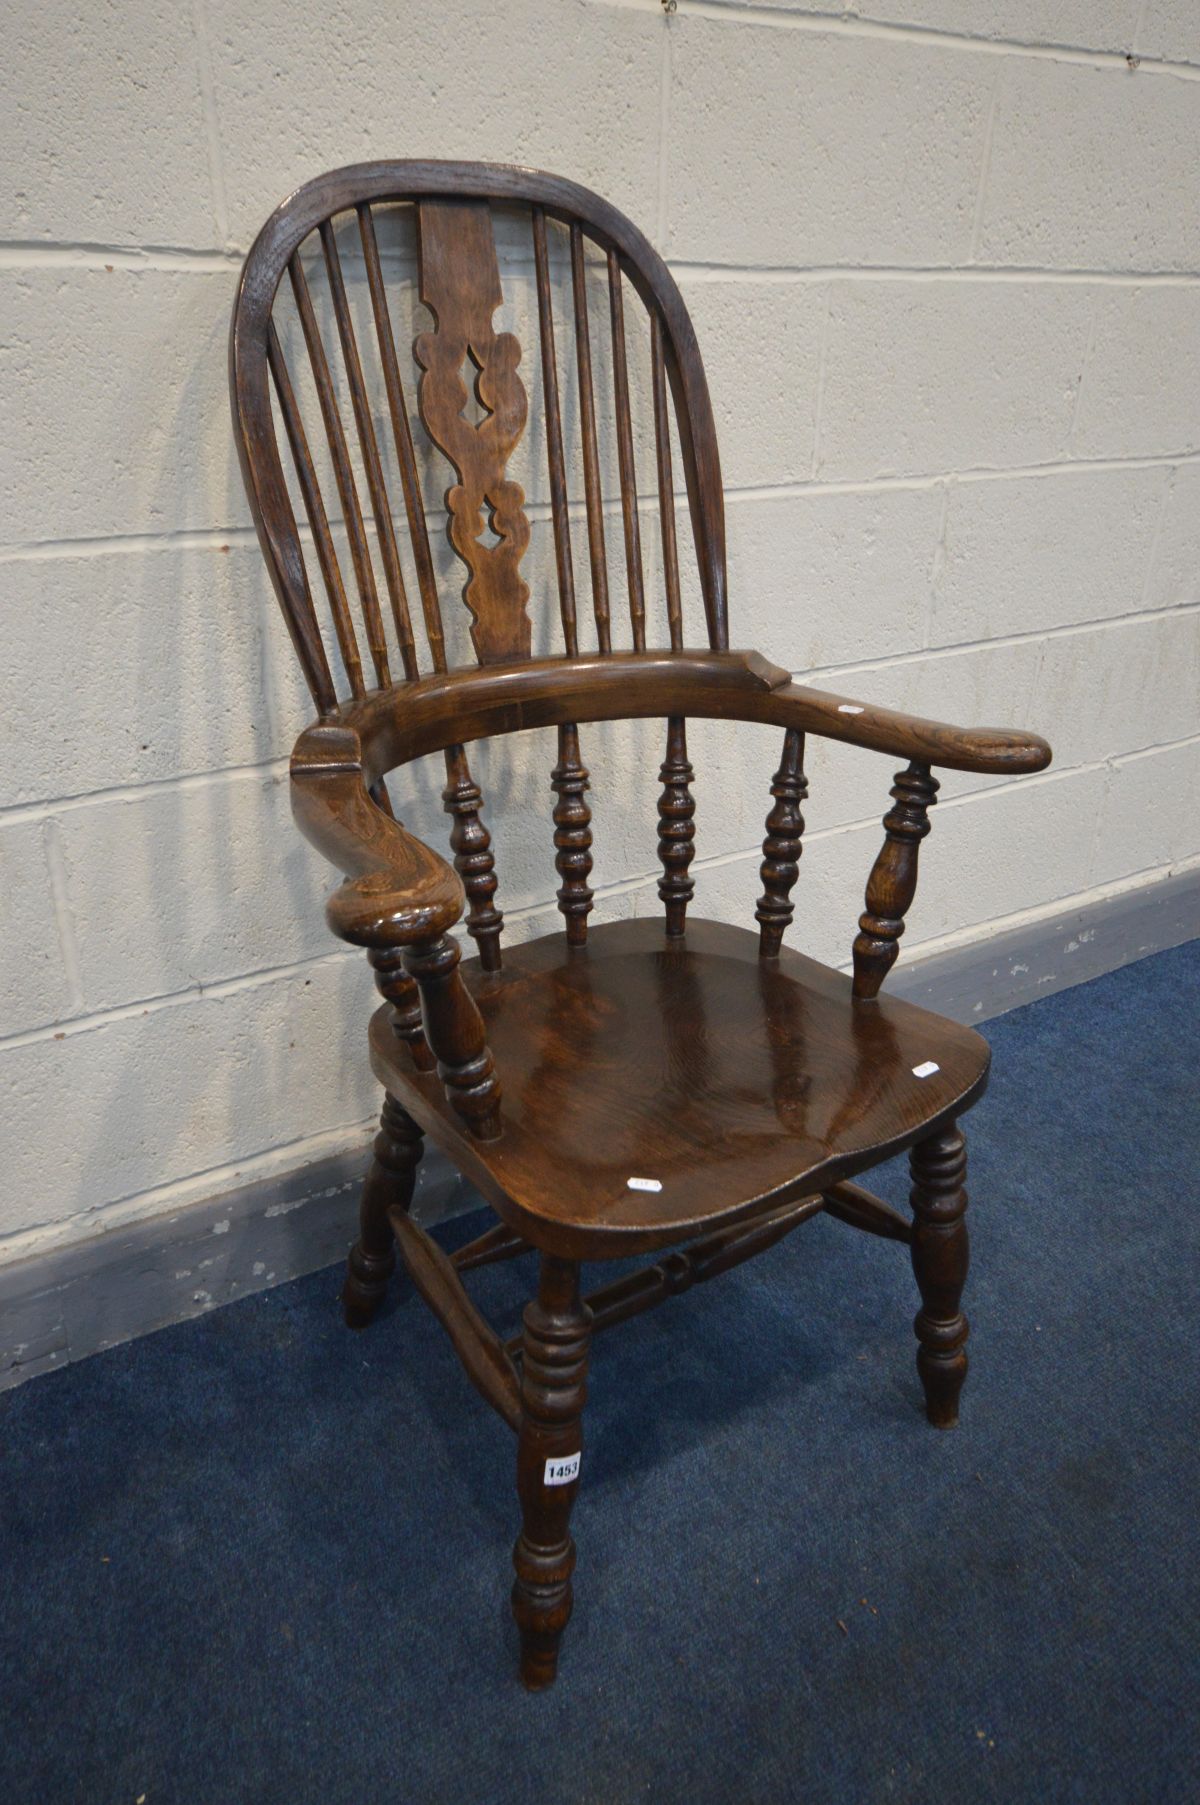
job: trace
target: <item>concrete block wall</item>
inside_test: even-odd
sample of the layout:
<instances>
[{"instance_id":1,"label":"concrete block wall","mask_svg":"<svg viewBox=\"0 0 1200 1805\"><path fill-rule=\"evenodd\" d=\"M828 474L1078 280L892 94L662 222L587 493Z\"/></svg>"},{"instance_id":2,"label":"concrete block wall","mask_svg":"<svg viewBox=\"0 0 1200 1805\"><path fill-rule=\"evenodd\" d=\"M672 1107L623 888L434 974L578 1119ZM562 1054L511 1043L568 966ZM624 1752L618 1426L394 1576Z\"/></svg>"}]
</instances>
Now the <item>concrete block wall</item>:
<instances>
[{"instance_id":1,"label":"concrete block wall","mask_svg":"<svg viewBox=\"0 0 1200 1805\"><path fill-rule=\"evenodd\" d=\"M1179 871L1200 856L1200 204L1200 12L1190 0L824 0L682 0L669 18L657 0L349 0L337 11L225 0L132 0L117 9L51 0L20 12L10 36L0 151L17 189L0 229L4 442L0 452L0 540L8 694L0 718L0 1110L0 1263L364 1143L376 1096L363 1057L369 974L325 932L320 902L332 879L290 827L285 757L308 709L254 542L229 436L223 352L234 283L249 238L284 193L324 168L373 156L474 156L538 164L597 186L643 226L672 262L696 319L720 425L728 498L733 635L821 685L947 719L1036 726L1056 741L1053 770L1020 784L947 777L904 951L948 947ZM845 962L891 776L887 760L815 744L797 936L818 957ZM697 722L698 907L750 922L776 734ZM591 730L599 915L654 910L657 726ZM540 735L486 752L477 766L499 828L501 897L517 935L552 924L547 742ZM540 436L526 447L538 633L554 610ZM421 767L395 786L404 817L444 845L438 772ZM524 373L537 399L535 340L526 324Z\"/></svg>"}]
</instances>

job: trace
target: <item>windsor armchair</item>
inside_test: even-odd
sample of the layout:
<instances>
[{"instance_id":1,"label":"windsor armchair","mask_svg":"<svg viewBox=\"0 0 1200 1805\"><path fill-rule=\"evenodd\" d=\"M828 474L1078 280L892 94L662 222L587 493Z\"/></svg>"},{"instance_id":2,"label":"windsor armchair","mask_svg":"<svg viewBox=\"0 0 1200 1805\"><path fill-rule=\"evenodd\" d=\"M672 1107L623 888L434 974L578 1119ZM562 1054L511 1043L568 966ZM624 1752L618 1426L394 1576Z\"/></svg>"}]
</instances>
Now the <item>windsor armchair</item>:
<instances>
[{"instance_id":1,"label":"windsor armchair","mask_svg":"<svg viewBox=\"0 0 1200 1805\"><path fill-rule=\"evenodd\" d=\"M1050 748L1032 733L941 725L808 689L755 653L728 650L722 489L713 416L694 330L669 270L629 221L588 190L541 172L480 164L383 161L333 172L299 189L269 219L245 262L231 329L231 387L236 443L262 549L318 714L292 755L295 819L344 877L326 909L333 933L367 950L384 1003L370 1022L370 1059L386 1094L342 1297L349 1324L364 1327L386 1292L398 1247L417 1291L444 1325L472 1384L516 1433L520 1513L513 1597L525 1684L550 1685L570 1607L575 1550L567 1528L578 1485L590 1336L762 1251L818 1212L909 1246L920 1297L917 1362L930 1422L952 1426L967 1365L965 1141L956 1121L985 1089L989 1049L975 1033L878 992L897 952L938 785L933 767L1010 775L1044 768ZM783 947L801 856L805 734L856 744L902 760L846 976ZM783 738L765 830L756 931L689 917L694 826L688 716L775 724ZM648 716L666 722L658 816L662 916L589 924L592 833L581 725ZM537 728L557 730L552 840L564 930L504 950L493 848L466 750L475 741ZM496 217L505 219L504 255L533 275L559 646L534 646L548 611L520 574L531 531L523 489L507 472L530 411L517 338L494 323L503 303ZM493 1206L497 1224L450 1257L409 1216L415 1171L428 1133ZM386 774L429 753L444 756L452 865L408 831L392 813ZM444 500L450 545L463 566L472 655L456 666L426 519L426 462L444 457L454 476ZM467 1296L466 1270L533 1250L540 1264L521 1336L504 1344ZM412 225L425 324L415 337L420 450L395 339L393 290L404 267L376 229L397 215ZM647 335L656 507L643 508L637 486L626 306ZM674 476L681 464L702 605L701 646L687 649ZM912 1173L911 1222L852 1180L907 1147ZM580 1262L666 1249L665 1257L584 1297ZM642 534L656 535L666 614L656 628L649 607ZM630 649L617 649L624 604L609 606L616 546L622 548ZM576 541L583 523L592 621L576 594ZM452 930L463 913L477 955L466 962ZM606 484L600 452L614 427L616 476ZM309 567L319 570L330 608L321 622ZM572 508L567 474L577 454L583 487Z\"/></svg>"}]
</instances>

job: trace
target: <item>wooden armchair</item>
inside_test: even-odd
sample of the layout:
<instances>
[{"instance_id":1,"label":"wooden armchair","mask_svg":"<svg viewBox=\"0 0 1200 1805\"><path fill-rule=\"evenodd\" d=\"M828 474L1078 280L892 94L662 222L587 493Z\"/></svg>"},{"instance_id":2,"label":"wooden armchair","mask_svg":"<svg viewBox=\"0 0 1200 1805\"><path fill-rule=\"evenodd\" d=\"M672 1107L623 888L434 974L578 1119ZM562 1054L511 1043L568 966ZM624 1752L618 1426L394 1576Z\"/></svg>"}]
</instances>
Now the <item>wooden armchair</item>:
<instances>
[{"instance_id":1,"label":"wooden armchair","mask_svg":"<svg viewBox=\"0 0 1200 1805\"><path fill-rule=\"evenodd\" d=\"M1007 775L1044 769L1051 751L1032 733L947 726L813 691L753 652L728 650L722 489L713 416L695 334L674 279L642 234L603 200L571 182L522 168L434 162L381 162L336 171L300 188L269 219L247 258L232 322L231 377L234 429L260 542L319 716L295 744L291 787L299 827L345 877L326 911L334 934L366 948L385 1002L370 1022L370 1059L386 1095L343 1295L347 1322L364 1327L386 1291L398 1247L417 1290L444 1325L472 1384L515 1431L521 1514L513 1598L526 1686L550 1685L570 1607L589 1337L758 1253L819 1212L910 1246L920 1299L917 1363L931 1423L952 1426L967 1365L965 1141L956 1120L984 1091L990 1054L978 1034L878 993L898 950L941 767ZM782 946L800 861L806 733L854 743L902 760L853 947L853 980ZM764 840L756 931L688 917L694 833L687 717L774 723L783 735ZM666 720L658 815L662 918L621 920L589 930L591 838L582 724L651 715ZM465 748L491 735L557 728L552 841L565 931L504 950L491 841ZM534 657L521 562L531 536L522 489L506 472L529 412L516 336L493 327L503 297L492 217L519 211L532 246L561 651ZM415 215L420 293L433 323L415 338L420 422L456 477L444 498L477 662L451 670L377 223L398 206ZM427 1132L492 1204L497 1225L449 1258L407 1213ZM452 866L393 818L384 776L428 753L444 753ZM534 1249L540 1270L521 1336L505 1345L468 1299L464 1271ZM636 484L626 307L647 315L657 509L642 510ZM617 649L621 604L610 593L598 425L614 423L631 649ZM672 444L682 467L708 643L685 649ZM866 1168L910 1148L912 1223L852 1181ZM667 1249L648 1267L583 1296L580 1262ZM648 525L659 545L666 617L652 624L641 544ZM593 625L581 621L574 559L585 535ZM298 323L291 360L276 321L286 274ZM574 358L555 355L555 309L573 315ZM566 441L582 457L582 503L568 495ZM594 381L593 345L611 357L611 401ZM464 914L478 955L466 962L451 930ZM343 248L356 223L357 310ZM321 485L316 447L329 459L337 501ZM322 626L310 580L318 570L329 602ZM589 275L607 283L603 310L589 304Z\"/></svg>"}]
</instances>

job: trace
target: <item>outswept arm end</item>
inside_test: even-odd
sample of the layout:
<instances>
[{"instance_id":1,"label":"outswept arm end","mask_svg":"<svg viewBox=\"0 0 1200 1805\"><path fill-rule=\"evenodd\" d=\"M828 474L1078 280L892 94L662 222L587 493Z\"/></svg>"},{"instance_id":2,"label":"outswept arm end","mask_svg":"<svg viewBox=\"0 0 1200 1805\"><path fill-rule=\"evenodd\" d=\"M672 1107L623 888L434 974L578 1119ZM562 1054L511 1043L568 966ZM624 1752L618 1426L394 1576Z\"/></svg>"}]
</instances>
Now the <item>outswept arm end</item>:
<instances>
[{"instance_id":1,"label":"outswept arm end","mask_svg":"<svg viewBox=\"0 0 1200 1805\"><path fill-rule=\"evenodd\" d=\"M358 735L351 727L323 721L305 731L297 743L291 761L292 812L302 833L347 879L327 902L326 917L335 935L354 944L373 948L409 946L438 939L460 918L466 904L462 884L452 867L379 807L370 797L360 759Z\"/></svg>"},{"instance_id":2,"label":"outswept arm end","mask_svg":"<svg viewBox=\"0 0 1200 1805\"><path fill-rule=\"evenodd\" d=\"M1042 771L1051 763L1051 747L1041 736L1024 730L999 728L966 728L916 717L884 707L864 703L789 681L772 687L767 704L769 717L783 724L925 765L988 774L1018 775Z\"/></svg>"}]
</instances>

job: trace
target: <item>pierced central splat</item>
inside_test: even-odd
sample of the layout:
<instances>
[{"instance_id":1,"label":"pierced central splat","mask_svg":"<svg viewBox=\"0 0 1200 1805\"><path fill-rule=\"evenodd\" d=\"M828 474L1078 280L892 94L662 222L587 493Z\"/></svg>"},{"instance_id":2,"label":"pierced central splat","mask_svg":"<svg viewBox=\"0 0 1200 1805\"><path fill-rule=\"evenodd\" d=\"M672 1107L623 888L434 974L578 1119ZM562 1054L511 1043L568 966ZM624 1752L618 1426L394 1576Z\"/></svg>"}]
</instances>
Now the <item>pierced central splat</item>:
<instances>
[{"instance_id":1,"label":"pierced central splat","mask_svg":"<svg viewBox=\"0 0 1200 1805\"><path fill-rule=\"evenodd\" d=\"M517 372L522 350L514 334L494 332L493 315L503 301L489 208L485 202L432 200L419 205L420 294L436 320L435 330L417 336L413 352L422 370L418 397L420 414L431 439L448 458L460 480L446 494L451 544L470 572L462 594L473 618L472 639L481 664L530 655L531 631L526 609L530 591L518 572L530 538L522 487L506 477L508 459L525 431L528 398ZM467 417L472 394L464 378L467 361L474 369L474 394L484 415L477 421Z\"/></svg>"},{"instance_id":2,"label":"pierced central splat","mask_svg":"<svg viewBox=\"0 0 1200 1805\"><path fill-rule=\"evenodd\" d=\"M479 417L469 423L477 428L493 415L493 411L488 405L482 392L481 381L483 370L473 347L468 343L467 355L475 371L472 387L472 391L476 407L479 411ZM463 418L468 418L466 411L466 402L464 402Z\"/></svg>"}]
</instances>

